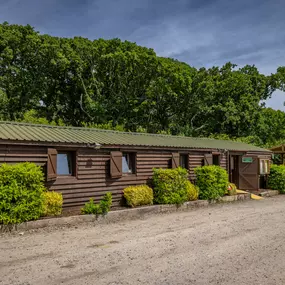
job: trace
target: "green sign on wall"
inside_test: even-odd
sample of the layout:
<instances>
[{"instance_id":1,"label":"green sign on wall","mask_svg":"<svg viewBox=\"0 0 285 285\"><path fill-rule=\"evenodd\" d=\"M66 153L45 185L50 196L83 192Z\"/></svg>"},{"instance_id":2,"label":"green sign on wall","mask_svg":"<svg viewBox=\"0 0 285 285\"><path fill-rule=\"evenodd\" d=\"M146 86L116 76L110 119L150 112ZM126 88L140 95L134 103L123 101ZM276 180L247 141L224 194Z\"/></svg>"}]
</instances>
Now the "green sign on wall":
<instances>
[{"instance_id":1,"label":"green sign on wall","mask_svg":"<svg viewBox=\"0 0 285 285\"><path fill-rule=\"evenodd\" d=\"M251 157L242 157L242 162L245 163L252 163L253 162L253 158Z\"/></svg>"}]
</instances>

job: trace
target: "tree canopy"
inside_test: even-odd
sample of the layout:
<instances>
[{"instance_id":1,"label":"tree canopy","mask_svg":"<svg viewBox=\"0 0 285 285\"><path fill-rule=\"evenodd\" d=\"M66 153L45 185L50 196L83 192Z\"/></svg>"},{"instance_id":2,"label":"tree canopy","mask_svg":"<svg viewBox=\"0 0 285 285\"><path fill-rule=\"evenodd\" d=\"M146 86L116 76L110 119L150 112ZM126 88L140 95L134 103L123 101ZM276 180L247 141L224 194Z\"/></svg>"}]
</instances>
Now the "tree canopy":
<instances>
[{"instance_id":1,"label":"tree canopy","mask_svg":"<svg viewBox=\"0 0 285 285\"><path fill-rule=\"evenodd\" d=\"M41 35L30 26L12 25L4 23L0 25L0 119L29 122L116 129L128 131L138 131L175 134L190 136L208 136L242 140L259 145L268 146L285 139L284 125L285 121L285 113L264 107L263 101L271 97L276 88L285 91L285 67L279 67L275 74L267 75L261 74L255 66L238 67L230 62L221 67L203 68L197 69L185 63L169 58L158 57L152 49L139 46L134 43L117 39L106 40L100 39L92 41L78 36L71 39Z\"/></svg>"}]
</instances>

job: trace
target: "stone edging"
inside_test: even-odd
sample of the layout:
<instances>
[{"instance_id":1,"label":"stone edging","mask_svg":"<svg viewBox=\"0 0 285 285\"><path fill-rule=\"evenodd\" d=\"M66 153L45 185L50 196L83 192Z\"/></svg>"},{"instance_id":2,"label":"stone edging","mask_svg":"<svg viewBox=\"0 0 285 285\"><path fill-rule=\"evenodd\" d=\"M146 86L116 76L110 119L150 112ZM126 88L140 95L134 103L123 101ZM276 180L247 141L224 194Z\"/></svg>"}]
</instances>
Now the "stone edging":
<instances>
[{"instance_id":1,"label":"stone edging","mask_svg":"<svg viewBox=\"0 0 285 285\"><path fill-rule=\"evenodd\" d=\"M26 222L16 226L11 227L7 226L0 226L0 232L15 231L22 231L42 228L49 227L53 227L72 226L91 222L95 224L113 223L125 220L138 219L148 215L174 212L191 210L202 207L206 207L212 204L224 202L232 202L242 200L250 200L250 194L239 194L234 196L225 196L217 200L210 201L204 200L200 200L187 202L179 206L175 205L155 205L136 208L127 209L114 211L110 211L106 216L101 216L97 217L94 215L81 215L75 216L54 218L32 221Z\"/></svg>"}]
</instances>

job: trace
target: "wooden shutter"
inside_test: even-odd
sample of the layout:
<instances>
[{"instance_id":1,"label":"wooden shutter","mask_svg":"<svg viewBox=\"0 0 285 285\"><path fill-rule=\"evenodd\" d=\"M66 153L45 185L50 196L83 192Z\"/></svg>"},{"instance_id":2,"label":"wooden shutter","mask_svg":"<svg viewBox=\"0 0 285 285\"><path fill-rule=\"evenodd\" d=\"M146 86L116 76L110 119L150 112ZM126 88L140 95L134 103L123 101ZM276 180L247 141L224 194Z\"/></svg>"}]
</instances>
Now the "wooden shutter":
<instances>
[{"instance_id":1,"label":"wooden shutter","mask_svg":"<svg viewBox=\"0 0 285 285\"><path fill-rule=\"evenodd\" d=\"M57 176L57 150L53 148L48 148L48 154L47 171L47 179L48 181L53 180L55 180Z\"/></svg>"},{"instance_id":2,"label":"wooden shutter","mask_svg":"<svg viewBox=\"0 0 285 285\"><path fill-rule=\"evenodd\" d=\"M252 156L253 160L252 159L252 163L243 163L242 161L242 157L244 156L240 156L239 161L239 189L244 190L258 190L259 186L259 182L258 167L259 167L258 162L259 162L258 157L254 156Z\"/></svg>"},{"instance_id":3,"label":"wooden shutter","mask_svg":"<svg viewBox=\"0 0 285 285\"><path fill-rule=\"evenodd\" d=\"M175 168L179 167L179 160L180 156L179 153L172 153L172 168Z\"/></svg>"},{"instance_id":4,"label":"wooden shutter","mask_svg":"<svg viewBox=\"0 0 285 285\"><path fill-rule=\"evenodd\" d=\"M112 152L111 151L110 168L110 173L112 178L118 178L122 176L122 152L116 151Z\"/></svg>"},{"instance_id":5,"label":"wooden shutter","mask_svg":"<svg viewBox=\"0 0 285 285\"><path fill-rule=\"evenodd\" d=\"M205 154L204 157L204 164L205 166L209 165L213 165L213 158L212 154Z\"/></svg>"}]
</instances>

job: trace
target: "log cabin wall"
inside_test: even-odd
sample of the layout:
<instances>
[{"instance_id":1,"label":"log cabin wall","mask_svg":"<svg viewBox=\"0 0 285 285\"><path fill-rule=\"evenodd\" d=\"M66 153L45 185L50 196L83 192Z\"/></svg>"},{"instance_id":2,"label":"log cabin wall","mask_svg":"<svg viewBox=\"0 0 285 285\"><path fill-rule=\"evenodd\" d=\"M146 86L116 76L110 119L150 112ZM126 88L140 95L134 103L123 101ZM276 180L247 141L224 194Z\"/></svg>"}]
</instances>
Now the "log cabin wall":
<instances>
[{"instance_id":1,"label":"log cabin wall","mask_svg":"<svg viewBox=\"0 0 285 285\"><path fill-rule=\"evenodd\" d=\"M27 161L36 163L38 165L43 166L46 164L47 160L47 154L46 147L36 146L26 146L16 145L0 144L0 164L5 163L14 164Z\"/></svg>"},{"instance_id":2,"label":"log cabin wall","mask_svg":"<svg viewBox=\"0 0 285 285\"><path fill-rule=\"evenodd\" d=\"M153 168L162 168L164 169L171 168L171 162L173 158L172 151L169 150L133 149L128 150L136 153L136 173L132 174L124 174L118 178L111 178L110 173L110 149L104 149L98 150L87 148L77 148L73 150L76 155L75 165L76 171L74 176L66 176L58 177L53 181L49 181L45 184L49 190L54 190L63 194L65 210L82 207L92 197L97 203L106 192L112 192L113 196L113 206L119 205L122 199L122 192L125 187L132 185L138 185L147 183L152 176ZM41 166L45 169L48 161L48 147L44 146L30 145L16 145L0 144L0 163L16 163L28 161L33 162ZM204 165L205 154L211 154L211 151L200 150L194 151L183 150L182 154L188 153L188 157L189 177L191 181L195 181L194 168ZM227 169L228 165L227 154L221 154L220 159L220 166ZM247 155L262 155L262 153L248 152Z\"/></svg>"},{"instance_id":3,"label":"log cabin wall","mask_svg":"<svg viewBox=\"0 0 285 285\"><path fill-rule=\"evenodd\" d=\"M110 173L110 151L97 151L93 149L79 149L77 152L77 177L58 177L54 182L50 182L47 184L50 190L61 192L63 195L65 210L82 207L92 196L95 202L99 202L103 195L107 192L112 192L113 202L113 206L119 205L122 199L122 192L127 186L145 184L152 175L152 168L163 168L165 169L170 167L170 161L172 156L172 152L163 152L159 151L155 152L147 151L136 151L136 174L123 174L123 176L119 178L111 178Z\"/></svg>"}]
</instances>

